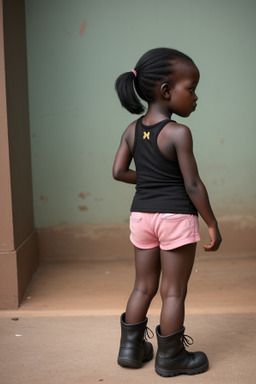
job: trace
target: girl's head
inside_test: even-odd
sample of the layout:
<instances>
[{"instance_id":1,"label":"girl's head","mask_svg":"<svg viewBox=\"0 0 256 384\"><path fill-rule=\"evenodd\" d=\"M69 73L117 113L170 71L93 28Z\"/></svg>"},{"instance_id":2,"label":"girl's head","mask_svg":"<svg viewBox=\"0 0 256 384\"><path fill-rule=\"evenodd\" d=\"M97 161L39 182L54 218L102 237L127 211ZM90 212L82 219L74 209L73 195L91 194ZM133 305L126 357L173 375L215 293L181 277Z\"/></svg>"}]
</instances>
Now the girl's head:
<instances>
[{"instance_id":1,"label":"girl's head","mask_svg":"<svg viewBox=\"0 0 256 384\"><path fill-rule=\"evenodd\" d=\"M182 75L178 63L187 64L196 67L191 58L179 51L168 48L156 48L145 53L139 60L133 70L122 74L116 79L115 87L122 106L126 108L129 112L136 114L141 114L145 109L140 100L139 97L148 103L154 102L156 97L156 90L159 90L164 83L168 83L172 88L175 84L175 81Z\"/></svg>"}]
</instances>

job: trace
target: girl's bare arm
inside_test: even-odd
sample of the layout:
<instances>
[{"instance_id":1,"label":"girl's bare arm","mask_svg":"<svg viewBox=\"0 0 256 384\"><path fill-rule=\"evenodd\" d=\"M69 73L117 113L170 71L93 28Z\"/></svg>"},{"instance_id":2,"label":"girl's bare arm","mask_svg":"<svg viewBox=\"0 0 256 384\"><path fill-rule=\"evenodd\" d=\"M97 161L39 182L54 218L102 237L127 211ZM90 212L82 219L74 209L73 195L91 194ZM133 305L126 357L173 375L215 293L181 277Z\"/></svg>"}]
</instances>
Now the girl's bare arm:
<instances>
[{"instance_id":1,"label":"girl's bare arm","mask_svg":"<svg viewBox=\"0 0 256 384\"><path fill-rule=\"evenodd\" d=\"M180 167L184 180L186 190L191 200L208 227L208 233L211 241L209 245L204 245L205 251L216 251L219 247L222 240L221 235L218 228L218 224L210 204L208 194L205 186L199 176L197 165L193 152L193 144L191 132L187 126L179 125L172 136L174 143Z\"/></svg>"},{"instance_id":2,"label":"girl's bare arm","mask_svg":"<svg viewBox=\"0 0 256 384\"><path fill-rule=\"evenodd\" d=\"M130 133L131 127L129 126L125 131L121 139L120 145L117 151L114 162L112 171L113 177L116 180L132 184L136 184L136 173L134 170L130 169L130 165L132 160L132 152L128 143L131 139L130 137Z\"/></svg>"}]
</instances>

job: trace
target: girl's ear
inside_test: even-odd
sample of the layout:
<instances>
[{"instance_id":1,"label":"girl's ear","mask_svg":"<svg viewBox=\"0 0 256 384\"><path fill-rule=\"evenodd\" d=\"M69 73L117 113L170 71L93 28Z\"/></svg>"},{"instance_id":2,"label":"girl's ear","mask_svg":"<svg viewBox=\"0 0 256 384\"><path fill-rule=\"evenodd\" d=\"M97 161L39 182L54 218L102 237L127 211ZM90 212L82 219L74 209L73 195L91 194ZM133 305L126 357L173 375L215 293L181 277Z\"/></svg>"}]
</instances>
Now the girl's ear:
<instances>
[{"instance_id":1,"label":"girl's ear","mask_svg":"<svg viewBox=\"0 0 256 384\"><path fill-rule=\"evenodd\" d=\"M169 83L165 83L161 85L160 91L162 96L166 99L171 99L171 88Z\"/></svg>"}]
</instances>

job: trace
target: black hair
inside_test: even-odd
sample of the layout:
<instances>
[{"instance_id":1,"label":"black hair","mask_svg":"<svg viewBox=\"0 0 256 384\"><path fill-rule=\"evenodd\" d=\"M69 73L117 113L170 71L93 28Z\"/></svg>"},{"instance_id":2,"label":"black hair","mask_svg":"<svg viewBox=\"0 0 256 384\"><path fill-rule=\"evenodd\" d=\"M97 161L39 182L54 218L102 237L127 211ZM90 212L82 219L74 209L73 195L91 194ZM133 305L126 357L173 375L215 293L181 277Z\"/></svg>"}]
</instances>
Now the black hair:
<instances>
[{"instance_id":1,"label":"black hair","mask_svg":"<svg viewBox=\"0 0 256 384\"><path fill-rule=\"evenodd\" d=\"M185 54L177 50L169 48L155 48L157 49L152 49L145 53L139 60L134 68L137 74L136 76L132 71L126 72L120 75L115 82L115 87L122 106L126 108L130 112L134 114L141 114L145 109L140 100L139 97L148 103L152 102L154 99L154 90L157 84L167 76L172 75L172 61L178 59L191 62L193 63L193 60Z\"/></svg>"}]
</instances>

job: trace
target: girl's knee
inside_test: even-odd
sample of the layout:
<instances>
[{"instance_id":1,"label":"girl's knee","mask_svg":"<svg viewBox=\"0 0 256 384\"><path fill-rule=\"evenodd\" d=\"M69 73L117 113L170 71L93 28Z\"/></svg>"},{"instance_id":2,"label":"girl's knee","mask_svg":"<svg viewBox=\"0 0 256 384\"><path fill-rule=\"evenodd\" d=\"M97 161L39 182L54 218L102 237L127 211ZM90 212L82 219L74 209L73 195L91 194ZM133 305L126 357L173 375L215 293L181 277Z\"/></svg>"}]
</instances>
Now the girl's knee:
<instances>
[{"instance_id":1,"label":"girl's knee","mask_svg":"<svg viewBox=\"0 0 256 384\"><path fill-rule=\"evenodd\" d=\"M160 294L162 299L162 301L169 299L181 300L184 301L186 297L187 291L187 286L185 287L168 286L168 287L162 285L160 290Z\"/></svg>"},{"instance_id":2,"label":"girl's knee","mask_svg":"<svg viewBox=\"0 0 256 384\"><path fill-rule=\"evenodd\" d=\"M147 297L148 299L152 300L156 294L158 290L158 286L152 286L142 285L138 285L140 286L135 286L134 290L138 292L140 294Z\"/></svg>"}]
</instances>

